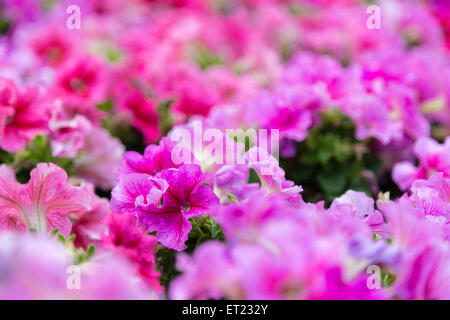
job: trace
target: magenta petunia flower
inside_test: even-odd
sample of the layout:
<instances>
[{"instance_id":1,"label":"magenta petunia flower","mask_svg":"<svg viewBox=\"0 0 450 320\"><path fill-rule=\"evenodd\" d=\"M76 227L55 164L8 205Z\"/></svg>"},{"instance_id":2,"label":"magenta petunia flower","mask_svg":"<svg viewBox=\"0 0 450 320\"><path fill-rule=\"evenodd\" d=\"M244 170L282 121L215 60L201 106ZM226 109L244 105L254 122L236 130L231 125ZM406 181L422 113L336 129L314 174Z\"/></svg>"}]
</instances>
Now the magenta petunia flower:
<instances>
[{"instance_id":1,"label":"magenta petunia flower","mask_svg":"<svg viewBox=\"0 0 450 320\"><path fill-rule=\"evenodd\" d=\"M155 237L146 233L141 226L139 226L135 216L127 214L112 213L108 218L108 233L102 237L102 245L105 249L114 251L128 259L135 268L137 275L155 291L161 292L163 288L159 283L160 274L155 269L155 256L154 251L157 241Z\"/></svg>"},{"instance_id":2,"label":"magenta petunia flower","mask_svg":"<svg viewBox=\"0 0 450 320\"><path fill-rule=\"evenodd\" d=\"M149 143L157 141L161 134L161 130L158 125L159 121L159 117L157 111L157 106L156 101L146 98L143 92L137 91L126 92L120 99L119 106L120 111L130 115L132 124L143 134L144 143Z\"/></svg>"},{"instance_id":3,"label":"magenta petunia flower","mask_svg":"<svg viewBox=\"0 0 450 320\"><path fill-rule=\"evenodd\" d=\"M0 147L10 152L13 152L24 148L28 142L34 138L38 134L48 132L48 122L50 117L49 108L40 99L38 88L30 87L19 90L11 80L0 78Z\"/></svg>"},{"instance_id":4,"label":"magenta petunia flower","mask_svg":"<svg viewBox=\"0 0 450 320\"><path fill-rule=\"evenodd\" d=\"M74 45L75 44L73 36L69 31L56 24L47 26L46 26L33 33L28 42L29 45L33 52L44 65L50 65L54 67L60 66L69 59L76 49Z\"/></svg>"},{"instance_id":5,"label":"magenta petunia flower","mask_svg":"<svg viewBox=\"0 0 450 320\"><path fill-rule=\"evenodd\" d=\"M122 176L117 186L112 191L111 207L118 212L124 212L135 215L137 211L137 206L147 206L154 205L159 206L163 195L167 190L169 186L166 180L155 178L147 174L140 174L133 173Z\"/></svg>"},{"instance_id":6,"label":"magenta petunia flower","mask_svg":"<svg viewBox=\"0 0 450 320\"><path fill-rule=\"evenodd\" d=\"M115 180L120 180L121 176L131 173L145 173L150 175L154 175L164 169L180 167L182 161L174 163L172 152L177 143L167 138L163 138L158 145L150 145L146 147L143 155L133 151L125 152L123 155L124 160L120 163Z\"/></svg>"},{"instance_id":7,"label":"magenta petunia flower","mask_svg":"<svg viewBox=\"0 0 450 320\"><path fill-rule=\"evenodd\" d=\"M51 92L63 101L66 108L83 114L87 116L95 111L95 104L103 102L106 98L106 74L107 70L99 59L85 55L81 55L70 59L63 65L57 71L55 82Z\"/></svg>"},{"instance_id":8,"label":"magenta petunia flower","mask_svg":"<svg viewBox=\"0 0 450 320\"><path fill-rule=\"evenodd\" d=\"M166 180L169 186L162 199L162 205L158 205L138 206L137 209L139 221L146 227L149 232L157 231L157 239L166 247L181 251L185 248L184 242L188 239L188 234L192 227L188 219L200 215L211 213L209 209L220 201L214 193L210 185L211 181L210 177L202 172L198 165L183 165L177 169L168 169L164 170L156 176Z\"/></svg>"}]
</instances>

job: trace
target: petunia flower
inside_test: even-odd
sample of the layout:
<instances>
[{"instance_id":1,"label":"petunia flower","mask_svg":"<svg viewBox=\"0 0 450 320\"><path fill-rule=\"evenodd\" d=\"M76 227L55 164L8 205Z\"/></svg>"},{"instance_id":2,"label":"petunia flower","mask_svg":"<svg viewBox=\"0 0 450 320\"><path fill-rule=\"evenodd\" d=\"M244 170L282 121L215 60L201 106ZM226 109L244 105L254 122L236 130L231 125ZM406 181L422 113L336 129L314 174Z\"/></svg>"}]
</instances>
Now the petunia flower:
<instances>
[{"instance_id":1,"label":"petunia flower","mask_svg":"<svg viewBox=\"0 0 450 320\"><path fill-rule=\"evenodd\" d=\"M3 277L0 278L0 299L5 300L15 299L24 300L32 299L41 300L51 299L62 300L70 300L79 299L83 300L100 299L110 300L123 299L154 299L159 296L141 284L134 276L133 269L128 260L111 251L101 251L88 261L80 265L74 265L74 254L58 240L41 234L33 234L21 235L4 233L0 235L0 257Z\"/></svg>"},{"instance_id":2,"label":"petunia flower","mask_svg":"<svg viewBox=\"0 0 450 320\"><path fill-rule=\"evenodd\" d=\"M70 104L77 103L100 103L105 97L106 84L105 81L105 70L103 64L98 60L90 56L79 56L67 61L58 71L57 77L54 89L56 93L60 95L62 99L67 100Z\"/></svg>"},{"instance_id":3,"label":"petunia flower","mask_svg":"<svg viewBox=\"0 0 450 320\"><path fill-rule=\"evenodd\" d=\"M108 130L90 125L86 128L81 128L83 131L83 145L74 161L74 175L82 178L104 189L113 188L115 179L114 178L117 171L125 149L119 139L111 136Z\"/></svg>"},{"instance_id":4,"label":"petunia flower","mask_svg":"<svg viewBox=\"0 0 450 320\"><path fill-rule=\"evenodd\" d=\"M169 294L170 298L175 300L190 299L206 299L208 298L219 299L224 296L237 297L241 294L238 283L238 271L230 251L224 244L216 241L209 241L197 249L192 256L181 252L177 257L176 266L179 271L183 272L183 276L175 278L171 284Z\"/></svg>"},{"instance_id":5,"label":"petunia flower","mask_svg":"<svg viewBox=\"0 0 450 320\"><path fill-rule=\"evenodd\" d=\"M393 180L399 185L400 189L405 190L409 188L416 179L426 179L436 172L441 172L444 178L450 177L450 137L446 138L443 144L440 144L431 138L423 137L416 141L414 148L414 153L419 161L419 167L414 166L411 162L407 161L400 162L395 165L392 172Z\"/></svg>"},{"instance_id":6,"label":"petunia flower","mask_svg":"<svg viewBox=\"0 0 450 320\"><path fill-rule=\"evenodd\" d=\"M48 123L50 116L47 106L40 100L39 91L36 87L29 87L19 90L11 80L0 78L0 147L10 152L13 152L25 148L26 144L38 134L44 133L48 133Z\"/></svg>"},{"instance_id":7,"label":"petunia flower","mask_svg":"<svg viewBox=\"0 0 450 320\"><path fill-rule=\"evenodd\" d=\"M279 165L278 161L274 157L261 147L256 146L249 149L245 154L245 158L248 165L251 168L257 173L261 183L261 190L264 190L268 194L278 192L294 206L299 207L304 203L300 194L303 190L301 186L297 186L291 181L285 179L285 172Z\"/></svg>"},{"instance_id":8,"label":"petunia flower","mask_svg":"<svg viewBox=\"0 0 450 320\"><path fill-rule=\"evenodd\" d=\"M174 161L172 152L177 143L167 138L162 138L159 145L150 145L146 147L143 155L133 151L124 152L123 156L124 160L120 163L116 177L116 181L120 180L121 176L131 173L145 173L150 175L154 175L163 169L174 168L178 168L182 162Z\"/></svg>"},{"instance_id":9,"label":"petunia flower","mask_svg":"<svg viewBox=\"0 0 450 320\"><path fill-rule=\"evenodd\" d=\"M371 231L384 238L389 238L389 226L384 221L382 213L374 208L374 200L370 198L363 192L359 192L351 190L347 190L343 195L338 198L334 199L330 207L329 212L337 222L342 222L348 219L353 219L357 221L361 221L369 227Z\"/></svg>"},{"instance_id":10,"label":"petunia flower","mask_svg":"<svg viewBox=\"0 0 450 320\"><path fill-rule=\"evenodd\" d=\"M421 207L426 215L431 215L436 216L440 215L445 217L450 218L450 178L444 178L443 173L438 172L434 174L427 180L416 180L411 187L412 194L411 199Z\"/></svg>"},{"instance_id":11,"label":"petunia flower","mask_svg":"<svg viewBox=\"0 0 450 320\"><path fill-rule=\"evenodd\" d=\"M15 181L13 169L2 164L0 171L0 216L1 222L0 229L3 231L23 231L28 230L43 233L56 229L65 236L69 236L72 226L68 215L79 211L88 209L90 204L90 194L81 188L70 185L67 181L67 175L65 171L54 164L39 163L36 168L31 171L29 183L23 185Z\"/></svg>"},{"instance_id":12,"label":"petunia flower","mask_svg":"<svg viewBox=\"0 0 450 320\"><path fill-rule=\"evenodd\" d=\"M140 174L133 173L122 176L117 186L112 191L111 207L118 212L125 212L134 215L137 213L137 206L147 206L154 205L159 206L163 195L167 190L169 186L166 180L155 178L147 174Z\"/></svg>"},{"instance_id":13,"label":"petunia flower","mask_svg":"<svg viewBox=\"0 0 450 320\"><path fill-rule=\"evenodd\" d=\"M157 231L157 239L166 247L180 251L185 248L184 242L188 239L188 234L192 227L188 219L196 216L210 213L210 208L219 202L218 198L214 193L210 185L211 181L210 177L202 172L198 165L183 165L177 169L166 169L156 176L163 179L170 185L162 197L162 205L158 205L138 206L137 209L139 221L144 225L149 232Z\"/></svg>"},{"instance_id":14,"label":"petunia flower","mask_svg":"<svg viewBox=\"0 0 450 320\"><path fill-rule=\"evenodd\" d=\"M91 201L89 209L79 211L69 214L69 217L72 223L72 233L76 236L74 240L74 244L76 247L80 247L87 249L90 244L99 244L101 235L106 230L106 226L104 220L111 212L110 205L107 199L101 198L95 194L94 186L90 183L84 182L81 187L90 195Z\"/></svg>"},{"instance_id":15,"label":"petunia flower","mask_svg":"<svg viewBox=\"0 0 450 320\"><path fill-rule=\"evenodd\" d=\"M108 233L102 236L102 246L104 249L111 250L125 257L135 267L137 275L155 291L161 292L163 288L159 283L160 274L155 269L155 256L154 251L157 241L155 237L146 233L142 227L138 225L137 219L134 215L126 214L113 213L107 217L108 225Z\"/></svg>"},{"instance_id":16,"label":"petunia flower","mask_svg":"<svg viewBox=\"0 0 450 320\"><path fill-rule=\"evenodd\" d=\"M69 31L57 25L49 25L34 32L28 41L28 44L34 53L43 64L57 67L61 65L69 59L76 49L74 39Z\"/></svg>"},{"instance_id":17,"label":"petunia flower","mask_svg":"<svg viewBox=\"0 0 450 320\"><path fill-rule=\"evenodd\" d=\"M397 279L394 284L394 290L402 299L448 299L450 295L449 268L450 259L449 252L449 242L442 239L439 224L435 224L426 217L421 209L414 206L406 196L401 197L398 201L381 204L381 209L386 216L392 227L392 243L402 249L401 256L400 266L396 273Z\"/></svg>"},{"instance_id":18,"label":"petunia flower","mask_svg":"<svg viewBox=\"0 0 450 320\"><path fill-rule=\"evenodd\" d=\"M427 180L416 180L411 188L411 194L410 199L415 207L421 209L428 220L437 224L441 227L443 238L449 241L450 237L450 179L443 177L443 174L438 172L434 174Z\"/></svg>"}]
</instances>

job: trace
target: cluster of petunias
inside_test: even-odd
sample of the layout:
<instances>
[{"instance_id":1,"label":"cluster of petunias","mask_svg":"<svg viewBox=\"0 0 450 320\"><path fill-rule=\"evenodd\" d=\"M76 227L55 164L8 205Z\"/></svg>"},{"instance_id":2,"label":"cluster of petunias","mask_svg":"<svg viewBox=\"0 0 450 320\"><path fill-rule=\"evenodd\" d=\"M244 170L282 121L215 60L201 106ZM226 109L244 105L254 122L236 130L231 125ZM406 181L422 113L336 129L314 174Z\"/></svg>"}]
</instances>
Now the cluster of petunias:
<instances>
[{"instance_id":1,"label":"cluster of petunias","mask_svg":"<svg viewBox=\"0 0 450 320\"><path fill-rule=\"evenodd\" d=\"M381 29L368 28L367 2L358 0L321 1L303 0L62 0L58 1L4 0L0 6L0 298L5 299L363 299L450 299L450 5L445 1L377 0L383 20ZM273 151L279 149L281 158L292 159L299 155L296 148L321 123L323 114L337 109L355 125L354 139L365 142L403 194L391 199L387 189L376 198L358 190L349 190L330 201L308 202L299 183L292 181ZM229 137L227 129L278 129L279 145L262 146L257 139ZM200 127L222 133L219 148L212 155L208 139L180 144L178 130L197 136ZM80 8L79 27L68 28L68 5ZM232 163L217 161L229 156L236 160Z\"/></svg>"}]
</instances>

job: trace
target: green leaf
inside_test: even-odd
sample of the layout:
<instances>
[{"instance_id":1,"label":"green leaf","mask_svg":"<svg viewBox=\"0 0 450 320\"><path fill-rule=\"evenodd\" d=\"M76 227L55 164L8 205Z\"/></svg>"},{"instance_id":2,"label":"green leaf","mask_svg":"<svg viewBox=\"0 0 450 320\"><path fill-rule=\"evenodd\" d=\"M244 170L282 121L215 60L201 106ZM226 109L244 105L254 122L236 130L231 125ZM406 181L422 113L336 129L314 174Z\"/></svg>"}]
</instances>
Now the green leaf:
<instances>
[{"instance_id":1,"label":"green leaf","mask_svg":"<svg viewBox=\"0 0 450 320\"><path fill-rule=\"evenodd\" d=\"M222 232L222 230L219 225L217 225L215 221L214 221L212 217L210 217L211 225L211 238L213 239L217 239L218 237Z\"/></svg>"},{"instance_id":2,"label":"green leaf","mask_svg":"<svg viewBox=\"0 0 450 320\"><path fill-rule=\"evenodd\" d=\"M67 244L65 243L67 242L65 236L60 233L58 233L57 236L58 240L62 242L63 244Z\"/></svg>"},{"instance_id":3,"label":"green leaf","mask_svg":"<svg viewBox=\"0 0 450 320\"><path fill-rule=\"evenodd\" d=\"M101 103L97 104L97 109L101 110L102 111L108 112L112 110L113 106L113 104L112 100L108 99Z\"/></svg>"},{"instance_id":4,"label":"green leaf","mask_svg":"<svg viewBox=\"0 0 450 320\"><path fill-rule=\"evenodd\" d=\"M173 103L174 101L173 99L169 99L159 103L157 108L160 119L159 124L162 129L164 134L168 133L171 129L173 125L173 120L174 122L172 115L170 111L170 107Z\"/></svg>"},{"instance_id":5,"label":"green leaf","mask_svg":"<svg viewBox=\"0 0 450 320\"><path fill-rule=\"evenodd\" d=\"M234 195L230 193L229 194L228 192L227 197L230 201L230 202L234 203L238 203L238 201Z\"/></svg>"},{"instance_id":6,"label":"green leaf","mask_svg":"<svg viewBox=\"0 0 450 320\"><path fill-rule=\"evenodd\" d=\"M74 234L73 234L69 236L67 240L68 242L73 243L73 242L75 239L76 235Z\"/></svg>"},{"instance_id":7,"label":"green leaf","mask_svg":"<svg viewBox=\"0 0 450 320\"><path fill-rule=\"evenodd\" d=\"M196 50L194 52L194 60L201 69L204 70L212 66L220 65L224 63L223 62L219 55L217 55L204 46L197 46Z\"/></svg>"},{"instance_id":8,"label":"green leaf","mask_svg":"<svg viewBox=\"0 0 450 320\"><path fill-rule=\"evenodd\" d=\"M90 244L87 249L86 252L85 257L85 261L89 260L95 253L95 246L91 244Z\"/></svg>"},{"instance_id":9,"label":"green leaf","mask_svg":"<svg viewBox=\"0 0 450 320\"><path fill-rule=\"evenodd\" d=\"M386 288L392 286L392 285L395 281L396 280L396 276L395 275L385 271L382 271L381 276L382 282L382 286Z\"/></svg>"},{"instance_id":10,"label":"green leaf","mask_svg":"<svg viewBox=\"0 0 450 320\"><path fill-rule=\"evenodd\" d=\"M345 173L341 171L335 171L331 172L322 172L318 174L317 179L321 187L328 193L332 194L337 195L341 194L344 190L345 189L346 181Z\"/></svg>"}]
</instances>

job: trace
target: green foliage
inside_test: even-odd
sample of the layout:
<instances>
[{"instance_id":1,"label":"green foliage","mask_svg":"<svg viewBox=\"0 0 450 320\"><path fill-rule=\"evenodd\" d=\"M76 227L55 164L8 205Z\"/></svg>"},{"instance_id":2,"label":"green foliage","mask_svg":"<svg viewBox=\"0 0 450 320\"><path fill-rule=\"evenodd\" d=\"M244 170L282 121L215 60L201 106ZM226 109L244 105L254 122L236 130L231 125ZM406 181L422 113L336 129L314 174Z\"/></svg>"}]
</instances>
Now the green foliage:
<instances>
[{"instance_id":1,"label":"green foliage","mask_svg":"<svg viewBox=\"0 0 450 320\"><path fill-rule=\"evenodd\" d=\"M159 103L157 108L158 112L160 118L159 125L163 132L163 135L166 135L171 129L173 125L173 118L170 112L170 106L173 104L174 100L170 99L166 100Z\"/></svg>"},{"instance_id":2,"label":"green foliage","mask_svg":"<svg viewBox=\"0 0 450 320\"><path fill-rule=\"evenodd\" d=\"M311 130L307 138L297 145L297 157L290 159L280 159L280 164L286 172L287 178L304 187L303 197L307 201L315 202L324 199L328 204L336 197L350 189L363 191L370 195L375 195L378 191L378 184L376 178L380 172L381 161L370 153L370 140L358 141L355 137L355 128L353 122L337 110L330 110L322 113L322 123Z\"/></svg>"},{"instance_id":3,"label":"green foliage","mask_svg":"<svg viewBox=\"0 0 450 320\"><path fill-rule=\"evenodd\" d=\"M74 252L74 264L81 264L89 260L95 253L95 246L91 244L90 244L86 250L82 248L76 248L74 244L74 241L76 236L74 234L70 235L67 239L62 234L58 232L58 229L53 229L50 233L51 235L55 235L58 240L64 245Z\"/></svg>"},{"instance_id":4,"label":"green foliage","mask_svg":"<svg viewBox=\"0 0 450 320\"><path fill-rule=\"evenodd\" d=\"M1 4L0 6L0 36L3 35L7 34L7 33L11 27L12 23L12 22L9 18L5 17L2 11Z\"/></svg>"},{"instance_id":5,"label":"green foliage","mask_svg":"<svg viewBox=\"0 0 450 320\"><path fill-rule=\"evenodd\" d=\"M100 110L106 112L111 112L113 108L113 104L112 100L108 99L99 104L98 103L96 107Z\"/></svg>"},{"instance_id":6,"label":"green foliage","mask_svg":"<svg viewBox=\"0 0 450 320\"><path fill-rule=\"evenodd\" d=\"M396 279L396 276L393 274L387 271L383 270L381 273L382 286L385 288L391 287L394 283Z\"/></svg>"},{"instance_id":7,"label":"green foliage","mask_svg":"<svg viewBox=\"0 0 450 320\"><path fill-rule=\"evenodd\" d=\"M121 61L123 57L122 53L114 46L107 46L105 49L105 54L107 58L110 63L116 63Z\"/></svg>"},{"instance_id":8,"label":"green foliage","mask_svg":"<svg viewBox=\"0 0 450 320\"><path fill-rule=\"evenodd\" d=\"M17 179L19 182L24 183L29 180L29 175L32 169L35 168L38 163L47 163L52 162L65 170L69 176L72 171L73 165L73 160L69 158L59 157L53 157L49 140L47 136L39 135L35 137L35 139L28 143L26 149L17 152L13 154L0 149L0 162L9 165L15 170Z\"/></svg>"},{"instance_id":9,"label":"green foliage","mask_svg":"<svg viewBox=\"0 0 450 320\"><path fill-rule=\"evenodd\" d=\"M215 222L211 216L205 215L189 219L192 225L192 227L187 243L186 241L187 249L183 252L190 253L194 252L197 247L206 241L213 240L224 241L224 235L220 226ZM156 254L156 265L157 269L161 274L160 283L167 289L170 283L175 276L179 274L175 267L176 251L161 246L161 247Z\"/></svg>"},{"instance_id":10,"label":"green foliage","mask_svg":"<svg viewBox=\"0 0 450 320\"><path fill-rule=\"evenodd\" d=\"M11 164L14 160L14 154L8 152L2 149L0 149L0 163Z\"/></svg>"},{"instance_id":11,"label":"green foliage","mask_svg":"<svg viewBox=\"0 0 450 320\"><path fill-rule=\"evenodd\" d=\"M135 151L141 153L145 150L146 145L143 141L143 137L139 130L133 127L130 123L123 122L117 122L113 117L110 117L102 119L102 126L114 137L118 138L122 143L125 147L127 151Z\"/></svg>"},{"instance_id":12,"label":"green foliage","mask_svg":"<svg viewBox=\"0 0 450 320\"><path fill-rule=\"evenodd\" d=\"M197 46L196 50L195 50L193 59L202 70L204 70L212 66L221 65L223 62L220 56L214 53L207 48L203 46Z\"/></svg>"},{"instance_id":13,"label":"green foliage","mask_svg":"<svg viewBox=\"0 0 450 320\"><path fill-rule=\"evenodd\" d=\"M222 229L220 227L214 220L211 216L205 215L206 216L201 216L190 219L192 225L192 229L189 234L189 238L186 244L188 248L186 250L187 252L191 252L195 250L199 245L206 241L211 240L215 240L224 241L224 237Z\"/></svg>"},{"instance_id":14,"label":"green foliage","mask_svg":"<svg viewBox=\"0 0 450 320\"><path fill-rule=\"evenodd\" d=\"M258 175L258 174L255 170L251 168L250 170L249 179L248 183L250 184L251 183L259 183L261 186L261 180Z\"/></svg>"},{"instance_id":15,"label":"green foliage","mask_svg":"<svg viewBox=\"0 0 450 320\"><path fill-rule=\"evenodd\" d=\"M237 199L236 198L233 194L229 193L227 195L228 200L233 203L238 203Z\"/></svg>"},{"instance_id":16,"label":"green foliage","mask_svg":"<svg viewBox=\"0 0 450 320\"><path fill-rule=\"evenodd\" d=\"M156 252L156 267L157 271L161 274L160 280L160 284L167 290L172 279L180 273L175 269L176 251L163 247Z\"/></svg>"}]
</instances>

